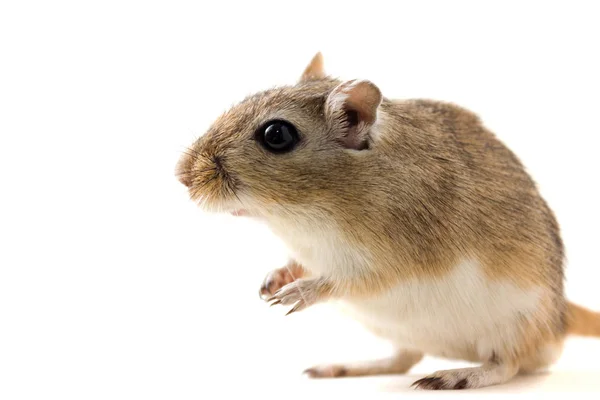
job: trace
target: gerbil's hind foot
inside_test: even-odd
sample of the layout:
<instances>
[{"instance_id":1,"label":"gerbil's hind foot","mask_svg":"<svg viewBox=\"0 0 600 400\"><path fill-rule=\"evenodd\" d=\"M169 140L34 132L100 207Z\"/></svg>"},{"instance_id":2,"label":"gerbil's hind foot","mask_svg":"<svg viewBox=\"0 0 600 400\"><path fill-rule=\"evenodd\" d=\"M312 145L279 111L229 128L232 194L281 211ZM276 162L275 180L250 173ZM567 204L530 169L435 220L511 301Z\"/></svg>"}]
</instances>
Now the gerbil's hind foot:
<instances>
[{"instance_id":1,"label":"gerbil's hind foot","mask_svg":"<svg viewBox=\"0 0 600 400\"><path fill-rule=\"evenodd\" d=\"M404 350L399 352L395 356L383 359L353 363L344 365L340 364L317 366L305 370L304 373L311 378L325 378L348 377L352 377L374 375L399 374L405 373L413 366L421 360L423 356L422 352L414 351Z\"/></svg>"},{"instance_id":2,"label":"gerbil's hind foot","mask_svg":"<svg viewBox=\"0 0 600 400\"><path fill-rule=\"evenodd\" d=\"M438 371L431 375L416 381L412 384L416 389L435 390L451 390L475 388L479 388L493 385L503 383L511 379L518 371L518 366L513 364L497 363L490 362L480 367Z\"/></svg>"}]
</instances>

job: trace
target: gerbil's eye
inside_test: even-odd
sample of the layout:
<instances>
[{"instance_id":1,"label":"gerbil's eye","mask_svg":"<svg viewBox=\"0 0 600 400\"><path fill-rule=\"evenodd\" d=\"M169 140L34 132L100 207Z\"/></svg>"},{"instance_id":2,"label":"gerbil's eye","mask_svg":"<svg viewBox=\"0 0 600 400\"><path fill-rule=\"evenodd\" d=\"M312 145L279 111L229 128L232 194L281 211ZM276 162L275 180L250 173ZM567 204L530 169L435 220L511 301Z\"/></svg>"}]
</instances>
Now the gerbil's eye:
<instances>
[{"instance_id":1,"label":"gerbil's eye","mask_svg":"<svg viewBox=\"0 0 600 400\"><path fill-rule=\"evenodd\" d=\"M259 141L266 150L276 153L281 153L290 151L294 148L298 141L298 136L296 128L290 122L279 120L273 120L275 121L270 121L263 125L256 133L258 142Z\"/></svg>"}]
</instances>

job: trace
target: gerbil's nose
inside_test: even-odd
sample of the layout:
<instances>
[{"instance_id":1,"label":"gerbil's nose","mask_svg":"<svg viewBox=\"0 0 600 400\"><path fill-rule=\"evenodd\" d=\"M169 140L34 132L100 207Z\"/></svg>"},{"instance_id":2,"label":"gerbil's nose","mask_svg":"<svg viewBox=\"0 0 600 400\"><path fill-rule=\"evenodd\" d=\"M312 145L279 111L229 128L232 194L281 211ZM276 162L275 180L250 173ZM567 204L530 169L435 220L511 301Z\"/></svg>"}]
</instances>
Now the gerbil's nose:
<instances>
[{"instance_id":1,"label":"gerbil's nose","mask_svg":"<svg viewBox=\"0 0 600 400\"><path fill-rule=\"evenodd\" d=\"M184 185L189 188L191 185L191 178L186 175L182 174L178 174L178 180Z\"/></svg>"},{"instance_id":2,"label":"gerbil's nose","mask_svg":"<svg viewBox=\"0 0 600 400\"><path fill-rule=\"evenodd\" d=\"M179 181L184 185L189 188L192 183L191 169L192 159L189 154L184 154L178 162L176 168L175 173Z\"/></svg>"}]
</instances>

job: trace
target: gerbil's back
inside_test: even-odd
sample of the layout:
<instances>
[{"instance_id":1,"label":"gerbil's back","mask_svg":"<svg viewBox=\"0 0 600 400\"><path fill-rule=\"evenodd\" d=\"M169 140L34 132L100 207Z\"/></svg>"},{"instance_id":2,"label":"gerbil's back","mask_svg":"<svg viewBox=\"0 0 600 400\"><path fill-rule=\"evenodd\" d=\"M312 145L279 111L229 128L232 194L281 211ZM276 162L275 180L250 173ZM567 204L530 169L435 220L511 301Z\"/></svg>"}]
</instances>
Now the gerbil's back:
<instances>
[{"instance_id":1,"label":"gerbil's back","mask_svg":"<svg viewBox=\"0 0 600 400\"><path fill-rule=\"evenodd\" d=\"M491 273L506 276L516 272L520 280L549 284L562 295L563 248L558 225L554 216L518 158L487 129L475 114L456 105L425 100L385 101L381 107L393 130L385 134L391 142L389 158L396 166L400 175L410 174L416 177L402 183L411 185L412 191L404 191L404 201L426 210L429 220L426 225L432 239L443 237L449 244L447 251L460 249L477 252L492 269ZM425 226L416 227L420 231L422 236Z\"/></svg>"}]
</instances>

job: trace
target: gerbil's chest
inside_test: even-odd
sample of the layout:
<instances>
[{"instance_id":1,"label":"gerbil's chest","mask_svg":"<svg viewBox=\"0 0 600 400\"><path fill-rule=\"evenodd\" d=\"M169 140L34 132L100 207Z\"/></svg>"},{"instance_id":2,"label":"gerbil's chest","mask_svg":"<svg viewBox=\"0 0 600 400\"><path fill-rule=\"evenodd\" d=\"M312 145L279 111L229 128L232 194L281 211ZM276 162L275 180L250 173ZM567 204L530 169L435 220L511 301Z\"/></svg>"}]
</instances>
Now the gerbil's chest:
<instances>
[{"instance_id":1,"label":"gerbil's chest","mask_svg":"<svg viewBox=\"0 0 600 400\"><path fill-rule=\"evenodd\" d=\"M325 221L319 223L304 223L291 227L284 225L276 225L272 226L273 231L285 242L291 253L292 257L312 273L317 276L350 276L365 267L371 258L368 249L347 243L334 224L330 224Z\"/></svg>"},{"instance_id":2,"label":"gerbil's chest","mask_svg":"<svg viewBox=\"0 0 600 400\"><path fill-rule=\"evenodd\" d=\"M515 319L533 314L539 305L540 291L535 289L522 289L508 282L489 281L485 276L477 262L462 262L453 268L452 272L443 277L431 278L403 283L379 295L366 299L344 299L341 304L351 313L351 315L377 334L393 341L399 345L418 349L443 356L465 358L476 358L502 341L517 340L514 333Z\"/></svg>"}]
</instances>

